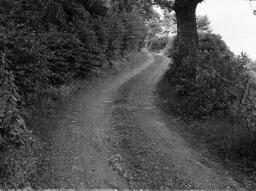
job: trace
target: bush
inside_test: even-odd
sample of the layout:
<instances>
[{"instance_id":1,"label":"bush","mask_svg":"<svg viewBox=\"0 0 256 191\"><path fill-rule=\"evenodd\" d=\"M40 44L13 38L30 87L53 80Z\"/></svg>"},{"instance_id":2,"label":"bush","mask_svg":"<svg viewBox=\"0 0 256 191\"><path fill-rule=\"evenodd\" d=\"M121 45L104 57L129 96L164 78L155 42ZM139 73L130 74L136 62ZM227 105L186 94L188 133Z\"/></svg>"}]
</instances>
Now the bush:
<instances>
[{"instance_id":1,"label":"bush","mask_svg":"<svg viewBox=\"0 0 256 191\"><path fill-rule=\"evenodd\" d=\"M22 116L21 110L21 106L19 105L20 97L17 91L17 88L14 82L14 78L12 73L8 71L8 66L7 61L5 57L7 55L2 52L0 64L0 102L0 152L5 152L10 145L15 146L19 146L23 145L32 140L32 137L26 126Z\"/></svg>"},{"instance_id":2,"label":"bush","mask_svg":"<svg viewBox=\"0 0 256 191\"><path fill-rule=\"evenodd\" d=\"M133 51L139 49L142 45L146 34L143 18L135 11L131 13L119 11L114 8L109 10L104 6L104 2L100 0L87 1L67 0L22 0L18 1L12 0L0 0L0 59L0 104L5 106L0 108L0 185L15 188L25 185L32 172L30 172L34 167L33 146L35 143L30 131L26 128L22 112L23 108L30 109L39 105L42 99L52 100L59 96L55 92L68 96L74 90L67 85L77 80L88 79L92 75L98 74L98 69L106 69L106 65L112 63L111 60L124 55L128 51Z\"/></svg>"},{"instance_id":3,"label":"bush","mask_svg":"<svg viewBox=\"0 0 256 191\"><path fill-rule=\"evenodd\" d=\"M106 53L109 59L113 58L112 59L117 57L121 55L124 49L124 42L125 28L121 15L116 14L111 12L105 19L107 26L109 40L108 38L108 45Z\"/></svg>"},{"instance_id":4,"label":"bush","mask_svg":"<svg viewBox=\"0 0 256 191\"><path fill-rule=\"evenodd\" d=\"M8 66L10 64L6 58L6 54L2 52L0 64L0 162L0 184L1 188L18 188L26 186L33 173L33 169L36 163L36 159L34 155L34 149L32 149L32 145L36 145L37 143L34 139L31 132L27 128L21 113L21 107L19 103L20 97L18 93L17 88L14 82L14 77L12 73L7 70L9 70Z\"/></svg>"},{"instance_id":5,"label":"bush","mask_svg":"<svg viewBox=\"0 0 256 191\"><path fill-rule=\"evenodd\" d=\"M197 136L201 138L215 148L226 157L234 159L238 159L246 165L255 168L256 138L256 91L255 78L253 79L246 67L251 61L244 53L236 57L229 49L219 35L204 33L200 33L199 51L197 57L193 58L188 57L183 59L182 67L177 69L174 65L178 63L171 64L167 77L168 81L173 86L175 103L170 103L175 110L179 115L183 115L186 120L190 121L191 125L189 129ZM196 65L196 79L192 78L186 66L192 63ZM175 52L176 45L174 40L174 45L169 52L172 58L175 62L176 50Z\"/></svg>"},{"instance_id":6,"label":"bush","mask_svg":"<svg viewBox=\"0 0 256 191\"><path fill-rule=\"evenodd\" d=\"M137 12L133 11L133 12L124 13L122 16L125 29L124 42L124 50L129 52L130 51L136 50L142 48L144 40L145 40L146 36L146 30L143 18Z\"/></svg>"},{"instance_id":7,"label":"bush","mask_svg":"<svg viewBox=\"0 0 256 191\"><path fill-rule=\"evenodd\" d=\"M148 43L149 48L154 51L158 51L164 49L169 42L170 40L170 38L165 36L163 37L155 38L150 40Z\"/></svg>"},{"instance_id":8,"label":"bush","mask_svg":"<svg viewBox=\"0 0 256 191\"><path fill-rule=\"evenodd\" d=\"M129 13L127 12L123 13L115 10L111 10L105 15L95 15L92 7L88 6L82 1L53 1L49 0L43 1L39 1L35 0L31 1L23 0L18 2L14 1L7 2L0 4L0 7L3 11L0 15L1 23L0 32L1 40L0 50L5 49L8 54L8 58L11 62L10 68L13 72L15 77L15 83L18 87L21 98L25 101L26 105L33 105L37 96L38 91L49 86L59 86L70 82L75 79L85 79L92 74L96 73L98 69L108 64L109 60L117 57L128 51L140 49L146 33L143 18L136 12ZM100 0L97 6L100 7Z\"/></svg>"},{"instance_id":9,"label":"bush","mask_svg":"<svg viewBox=\"0 0 256 191\"><path fill-rule=\"evenodd\" d=\"M1 189L17 189L24 188L30 186L30 182L31 180L35 175L35 171L37 163L37 157L35 153L35 151L40 147L34 143L32 144L34 145L24 145L17 148L18 147L12 146L8 146L8 148L4 153L0 152L0 161L1 159L0 168L0 185Z\"/></svg>"},{"instance_id":10,"label":"bush","mask_svg":"<svg viewBox=\"0 0 256 191\"><path fill-rule=\"evenodd\" d=\"M202 33L200 36L200 46L197 58L183 58L183 65L186 66L193 62L196 66L196 80L194 83L190 78L190 72L186 70L174 71L177 73L169 78L170 80L176 88L177 95L182 96L184 106L180 109L182 113L198 118L218 113L218 114L225 115L229 112L231 106L237 103L242 96L244 85L248 79L245 67L246 63L246 60L241 60L240 57L235 57L225 44L218 35L206 33ZM175 52L173 52L171 56L175 57Z\"/></svg>"}]
</instances>

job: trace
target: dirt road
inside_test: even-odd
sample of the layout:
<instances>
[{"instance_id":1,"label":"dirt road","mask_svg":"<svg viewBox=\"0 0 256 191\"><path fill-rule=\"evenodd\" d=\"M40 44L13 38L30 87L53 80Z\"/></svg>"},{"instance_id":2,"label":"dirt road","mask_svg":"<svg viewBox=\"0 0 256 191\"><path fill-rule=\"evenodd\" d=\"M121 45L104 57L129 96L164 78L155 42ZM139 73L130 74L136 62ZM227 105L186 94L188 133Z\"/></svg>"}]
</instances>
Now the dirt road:
<instances>
[{"instance_id":1,"label":"dirt road","mask_svg":"<svg viewBox=\"0 0 256 191\"><path fill-rule=\"evenodd\" d=\"M157 98L156 85L168 67L168 59L164 56L151 53L147 53L148 57L148 61L142 64L137 68L131 71L106 80L101 84L94 88L88 93L79 95L71 104L67 106L62 118L57 122L58 126L52 133L51 148L51 174L48 178L49 181L54 178L52 186L56 188L108 188L112 189L117 188L161 188L190 189L194 188L201 189L212 189L243 190L239 185L228 173L222 166L207 159L197 151L190 148L187 142L178 134L171 130L176 123L158 109L155 103Z\"/></svg>"}]
</instances>

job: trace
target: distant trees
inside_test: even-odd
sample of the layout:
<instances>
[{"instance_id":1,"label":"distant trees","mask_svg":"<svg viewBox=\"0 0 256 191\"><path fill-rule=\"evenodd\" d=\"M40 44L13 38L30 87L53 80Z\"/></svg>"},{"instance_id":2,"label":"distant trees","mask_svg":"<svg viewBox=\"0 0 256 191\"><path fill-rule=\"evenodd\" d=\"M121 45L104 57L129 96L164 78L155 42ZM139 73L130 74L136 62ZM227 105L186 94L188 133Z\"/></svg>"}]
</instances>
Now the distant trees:
<instances>
[{"instance_id":1,"label":"distant trees","mask_svg":"<svg viewBox=\"0 0 256 191\"><path fill-rule=\"evenodd\" d=\"M166 36L162 36L160 37L151 39L148 43L148 47L152 50L154 51L158 51L164 49L169 42L170 41L170 37Z\"/></svg>"},{"instance_id":2,"label":"distant trees","mask_svg":"<svg viewBox=\"0 0 256 191\"><path fill-rule=\"evenodd\" d=\"M211 32L210 23L210 21L208 17L206 16L208 15L201 15L197 16L197 30L200 32Z\"/></svg>"}]
</instances>

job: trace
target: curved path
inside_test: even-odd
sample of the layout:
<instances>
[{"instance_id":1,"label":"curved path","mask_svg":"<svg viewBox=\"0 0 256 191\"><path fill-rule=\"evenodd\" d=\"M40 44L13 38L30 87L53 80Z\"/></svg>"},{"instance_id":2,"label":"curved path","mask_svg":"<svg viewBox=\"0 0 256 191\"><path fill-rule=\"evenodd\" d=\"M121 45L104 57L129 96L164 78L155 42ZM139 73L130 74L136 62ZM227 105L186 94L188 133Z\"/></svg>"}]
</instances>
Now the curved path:
<instances>
[{"instance_id":1,"label":"curved path","mask_svg":"<svg viewBox=\"0 0 256 191\"><path fill-rule=\"evenodd\" d=\"M57 122L59 127L54 130L52 134L51 147L52 159L52 173L50 177L54 178L54 182L53 186L57 188L116 188L166 188L189 189L195 188L200 189L212 189L242 190L239 186L222 166L211 161L203 156L197 151L193 150L183 138L178 134L171 130L171 126L177 124L160 111L156 106L155 101L157 99L156 90L156 86L168 67L168 58L159 54L155 54L147 52L148 61L142 64L137 68L104 81L104 82L85 94L81 93L71 104L67 106L62 118Z\"/></svg>"}]
</instances>

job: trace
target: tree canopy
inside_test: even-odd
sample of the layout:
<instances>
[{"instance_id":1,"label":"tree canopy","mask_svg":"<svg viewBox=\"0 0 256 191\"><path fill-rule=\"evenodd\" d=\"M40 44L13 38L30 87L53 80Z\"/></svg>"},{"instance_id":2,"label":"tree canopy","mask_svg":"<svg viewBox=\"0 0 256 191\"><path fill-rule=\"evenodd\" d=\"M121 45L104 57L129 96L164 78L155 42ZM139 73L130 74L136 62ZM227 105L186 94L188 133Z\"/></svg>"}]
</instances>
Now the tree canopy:
<instances>
[{"instance_id":1,"label":"tree canopy","mask_svg":"<svg viewBox=\"0 0 256 191\"><path fill-rule=\"evenodd\" d=\"M195 7L199 4L197 3L200 3L204 0L154 0L154 4L155 3L163 8L168 10L169 11L173 11L171 10L177 11L177 10L182 8L183 7Z\"/></svg>"}]
</instances>

